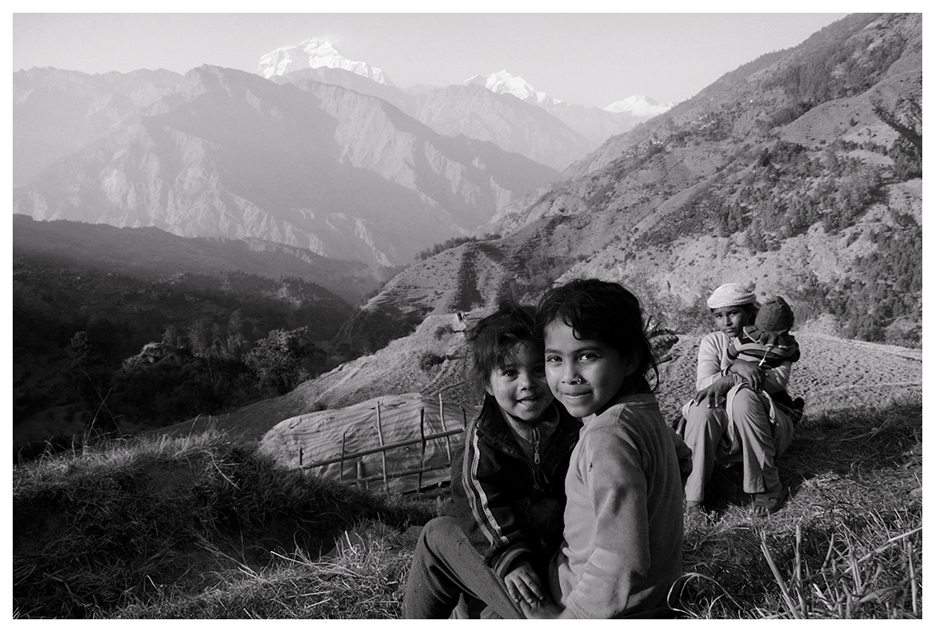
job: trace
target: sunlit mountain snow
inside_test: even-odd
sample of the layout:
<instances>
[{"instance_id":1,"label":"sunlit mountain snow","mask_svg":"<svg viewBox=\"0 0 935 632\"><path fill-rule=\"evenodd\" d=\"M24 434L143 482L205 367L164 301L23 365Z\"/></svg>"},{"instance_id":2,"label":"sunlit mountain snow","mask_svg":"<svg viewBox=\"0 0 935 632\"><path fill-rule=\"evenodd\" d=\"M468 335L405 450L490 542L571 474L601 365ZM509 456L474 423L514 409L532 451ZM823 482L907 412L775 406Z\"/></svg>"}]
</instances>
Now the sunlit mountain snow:
<instances>
[{"instance_id":1,"label":"sunlit mountain snow","mask_svg":"<svg viewBox=\"0 0 935 632\"><path fill-rule=\"evenodd\" d=\"M660 104L651 98L643 95L634 95L625 99L613 103L603 108L604 111L615 113L626 113L641 117L652 117L663 113L670 109L674 104Z\"/></svg>"},{"instance_id":2,"label":"sunlit mountain snow","mask_svg":"<svg viewBox=\"0 0 935 632\"><path fill-rule=\"evenodd\" d=\"M348 60L336 50L330 42L312 38L305 41L296 46L277 49L261 57L258 73L267 78L306 68L316 68L323 67L343 69L368 78L384 85L393 85L381 69L373 67L365 62Z\"/></svg>"}]
</instances>

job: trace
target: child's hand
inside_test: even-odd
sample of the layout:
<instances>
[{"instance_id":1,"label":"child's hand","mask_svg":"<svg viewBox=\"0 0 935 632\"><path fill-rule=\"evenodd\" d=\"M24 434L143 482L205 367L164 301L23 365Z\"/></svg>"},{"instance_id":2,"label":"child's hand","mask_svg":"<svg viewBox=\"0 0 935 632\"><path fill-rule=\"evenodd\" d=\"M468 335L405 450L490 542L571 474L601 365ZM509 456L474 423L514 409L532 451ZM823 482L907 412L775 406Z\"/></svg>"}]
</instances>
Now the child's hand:
<instances>
[{"instance_id":1,"label":"child's hand","mask_svg":"<svg viewBox=\"0 0 935 632\"><path fill-rule=\"evenodd\" d=\"M538 606L544 598L539 579L529 563L522 562L505 576L504 580L509 596L520 605Z\"/></svg>"},{"instance_id":2,"label":"child's hand","mask_svg":"<svg viewBox=\"0 0 935 632\"><path fill-rule=\"evenodd\" d=\"M763 379L763 373L761 368L755 364L741 360L737 360L731 364L729 370L740 377L748 385L757 392L761 388Z\"/></svg>"}]
</instances>

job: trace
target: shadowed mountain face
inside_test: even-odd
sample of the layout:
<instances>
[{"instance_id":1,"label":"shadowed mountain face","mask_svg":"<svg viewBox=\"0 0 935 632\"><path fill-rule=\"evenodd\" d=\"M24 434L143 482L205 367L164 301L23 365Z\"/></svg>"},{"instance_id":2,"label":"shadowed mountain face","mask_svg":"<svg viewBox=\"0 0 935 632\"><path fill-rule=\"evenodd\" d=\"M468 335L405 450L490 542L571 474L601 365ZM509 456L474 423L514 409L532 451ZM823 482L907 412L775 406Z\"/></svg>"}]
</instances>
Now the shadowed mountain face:
<instances>
[{"instance_id":1,"label":"shadowed mountain face","mask_svg":"<svg viewBox=\"0 0 935 632\"><path fill-rule=\"evenodd\" d=\"M181 81L182 75L163 70L157 71L141 70L123 74L114 72L101 75L93 75L50 68L40 68L13 73L13 91L12 170L14 187L28 183L45 167L95 141L133 112L158 100L165 91L170 90Z\"/></svg>"},{"instance_id":2,"label":"shadowed mountain face","mask_svg":"<svg viewBox=\"0 0 935 632\"><path fill-rule=\"evenodd\" d=\"M472 231L512 199L541 187L557 175L554 171L486 143L440 136L383 101L334 86L281 86L252 74L206 66L189 72L175 88L138 108L127 107L105 133L88 133L89 142L69 137L41 157L65 156L46 165L29 184L14 189L14 211L40 219L64 219L121 226L154 226L183 236L253 237L307 249L327 257L359 260L372 265L394 265L408 260L426 246ZM80 72L68 78L82 85ZM24 153L29 139L20 138Z\"/></svg>"},{"instance_id":3,"label":"shadowed mountain face","mask_svg":"<svg viewBox=\"0 0 935 632\"><path fill-rule=\"evenodd\" d=\"M341 86L358 93L376 97L396 107L403 113L435 132L447 137L465 136L469 139L491 143L508 152L518 154L552 169L561 170L575 160L582 158L597 145L539 107L524 102L510 95L496 94L480 86L453 86L429 90L417 96L340 69L317 68L291 72L275 78L277 82L295 85L305 90L320 91L321 83Z\"/></svg>"},{"instance_id":4,"label":"shadowed mountain face","mask_svg":"<svg viewBox=\"0 0 935 632\"><path fill-rule=\"evenodd\" d=\"M214 238L184 238L153 227L133 228L118 228L104 224L90 224L61 220L41 223L23 215L14 215L12 237L14 265L21 259L66 268L95 270L102 273L115 272L144 280L161 280L180 273L217 277L233 272L271 279L295 277L327 289L353 305L374 292L385 282L393 269L373 269L360 262L327 259L310 251L253 238L238 240Z\"/></svg>"}]
</instances>

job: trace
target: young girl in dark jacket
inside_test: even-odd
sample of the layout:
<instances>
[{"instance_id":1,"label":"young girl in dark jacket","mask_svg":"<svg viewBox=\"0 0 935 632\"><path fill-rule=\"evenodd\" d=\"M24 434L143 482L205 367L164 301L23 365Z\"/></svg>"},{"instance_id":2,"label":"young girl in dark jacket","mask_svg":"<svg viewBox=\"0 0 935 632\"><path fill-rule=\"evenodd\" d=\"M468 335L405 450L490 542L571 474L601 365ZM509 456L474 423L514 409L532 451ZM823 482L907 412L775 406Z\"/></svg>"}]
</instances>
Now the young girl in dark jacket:
<instances>
[{"instance_id":1,"label":"young girl in dark jacket","mask_svg":"<svg viewBox=\"0 0 935 632\"><path fill-rule=\"evenodd\" d=\"M425 526L413 558L402 613L407 618L449 617L458 605L457 617L466 615L466 603L476 615L484 604L488 615L511 618L522 616L518 603L537 605L547 592L545 574L550 558L562 540L565 500L564 479L581 424L556 403L546 384L542 345L536 334L533 309L505 301L495 313L480 321L470 334L474 378L484 391L482 410L466 429L463 457L452 462L453 516L437 518Z\"/></svg>"}]
</instances>

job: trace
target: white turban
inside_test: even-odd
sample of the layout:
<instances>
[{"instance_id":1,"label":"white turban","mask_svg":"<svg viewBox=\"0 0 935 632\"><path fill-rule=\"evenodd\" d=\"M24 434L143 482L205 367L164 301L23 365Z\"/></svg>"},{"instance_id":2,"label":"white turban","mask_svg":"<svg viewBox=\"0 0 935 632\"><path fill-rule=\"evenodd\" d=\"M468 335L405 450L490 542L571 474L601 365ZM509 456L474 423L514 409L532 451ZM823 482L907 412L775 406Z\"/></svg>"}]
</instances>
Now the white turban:
<instances>
[{"instance_id":1,"label":"white turban","mask_svg":"<svg viewBox=\"0 0 935 632\"><path fill-rule=\"evenodd\" d=\"M756 295L750 287L740 283L728 283L722 285L715 290L707 300L707 306L711 309L715 309L752 304L756 304Z\"/></svg>"}]
</instances>

